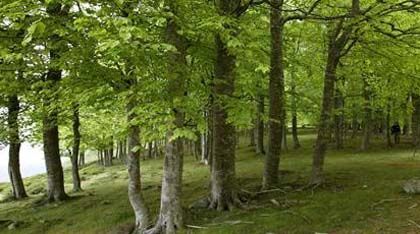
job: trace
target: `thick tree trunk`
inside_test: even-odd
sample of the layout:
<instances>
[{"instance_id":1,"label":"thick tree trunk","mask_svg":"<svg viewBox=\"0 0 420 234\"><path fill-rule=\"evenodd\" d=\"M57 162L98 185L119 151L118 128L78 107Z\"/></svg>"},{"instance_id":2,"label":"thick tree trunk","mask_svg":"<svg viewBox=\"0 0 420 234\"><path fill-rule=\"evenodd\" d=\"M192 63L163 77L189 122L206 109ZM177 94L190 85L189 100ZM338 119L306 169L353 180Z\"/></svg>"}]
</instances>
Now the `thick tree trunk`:
<instances>
[{"instance_id":1,"label":"thick tree trunk","mask_svg":"<svg viewBox=\"0 0 420 234\"><path fill-rule=\"evenodd\" d=\"M261 94L258 98L257 106L258 114L257 112L256 129L256 153L259 154L265 154L264 143L264 123L263 119L264 113L264 96L262 95Z\"/></svg>"},{"instance_id":2,"label":"thick tree trunk","mask_svg":"<svg viewBox=\"0 0 420 234\"><path fill-rule=\"evenodd\" d=\"M64 181L63 170L60 158L59 143L58 118L58 107L56 101L58 98L57 92L59 83L63 72L57 67L56 63L60 58L59 51L53 48L50 52L50 66L45 79L45 90L48 91L44 99L43 124L43 142L48 184L47 191L47 198L49 202L62 201L68 198L68 197L64 189ZM63 7L61 3L52 2L47 7L47 13L55 18L62 17L67 15L69 8ZM51 36L51 44L57 45L60 39L58 35Z\"/></svg>"},{"instance_id":3,"label":"thick tree trunk","mask_svg":"<svg viewBox=\"0 0 420 234\"><path fill-rule=\"evenodd\" d=\"M283 1L279 0L272 0L271 17L270 21L271 23L271 65L269 85L269 129L268 150L265 159L263 178L263 188L266 189L277 186L279 179L278 174L281 150L281 145L283 137L284 116L284 99L284 76L283 53L283 35L284 23L281 14Z\"/></svg>"},{"instance_id":4,"label":"thick tree trunk","mask_svg":"<svg viewBox=\"0 0 420 234\"><path fill-rule=\"evenodd\" d=\"M71 161L72 165L72 173L73 187L73 191L81 191L81 184L79 172L79 166L78 162L79 156L80 142L81 136L80 132L79 105L74 103L73 110L73 145Z\"/></svg>"},{"instance_id":5,"label":"thick tree trunk","mask_svg":"<svg viewBox=\"0 0 420 234\"><path fill-rule=\"evenodd\" d=\"M235 146L236 138L234 126L228 122L228 112L221 97L232 96L234 89L234 75L235 57L228 52L227 45L222 40L220 35L216 35L216 45L217 55L215 67L215 78L214 89L215 99L213 106L213 151L211 177L211 191L210 198L211 202L210 207L219 210L228 210L232 208L235 198Z\"/></svg>"},{"instance_id":6,"label":"thick tree trunk","mask_svg":"<svg viewBox=\"0 0 420 234\"><path fill-rule=\"evenodd\" d=\"M8 113L9 147L9 172L10 180L12 187L12 194L15 199L22 199L27 197L20 170L20 164L19 160L20 154L20 145L21 147L19 132L19 122L18 118L20 109L19 100L16 94L8 97Z\"/></svg>"},{"instance_id":7,"label":"thick tree trunk","mask_svg":"<svg viewBox=\"0 0 420 234\"><path fill-rule=\"evenodd\" d=\"M137 116L134 110L136 102L132 97L128 97L128 103L126 108L127 118L127 122L129 123L128 132L128 156L127 160L128 174L128 195L130 203L134 211L135 215L135 233L142 234L147 228L149 224L149 214L148 209L144 200L141 189L140 157L140 152L139 147L141 146L140 137L140 130L138 126L133 123Z\"/></svg>"},{"instance_id":8,"label":"thick tree trunk","mask_svg":"<svg viewBox=\"0 0 420 234\"><path fill-rule=\"evenodd\" d=\"M64 190L64 183L63 170L60 158L59 144L58 117L58 110L54 103L57 97L47 97L44 101L43 131L44 151L46 166L48 184L47 193L47 197L49 202L60 201L67 199L67 196ZM57 85L61 78L61 71L57 70L50 70L47 75L47 82L50 82L50 90L57 90ZM51 57L56 58L55 54L51 51Z\"/></svg>"},{"instance_id":9,"label":"thick tree trunk","mask_svg":"<svg viewBox=\"0 0 420 234\"><path fill-rule=\"evenodd\" d=\"M167 131L164 164L161 198L161 204L159 218L157 223L154 229L155 233L159 233L174 234L183 227L183 212L181 204L182 183L183 161L184 152L183 145L183 139L178 137L173 139L174 130L184 127L184 117L183 108L177 100L181 100L184 98L185 90L186 73L185 72L187 68L186 53L187 48L185 39L178 32L180 29L173 17L168 20L166 31L166 41L177 48L177 52L171 53L168 59L168 78L169 82L168 87L169 101L173 110L172 114L174 118L173 122L169 125L174 128ZM178 13L176 1L167 1L166 3L172 13L177 17ZM190 140L192 147L192 151L195 152L195 143Z\"/></svg>"},{"instance_id":10,"label":"thick tree trunk","mask_svg":"<svg viewBox=\"0 0 420 234\"><path fill-rule=\"evenodd\" d=\"M213 117L212 142L211 183L210 208L218 210L230 210L236 202L236 196L235 187L236 183L235 176L235 139L236 137L234 125L228 121L228 111L226 107L226 103L225 98L233 95L234 89L235 74L234 73L236 58L228 49L227 42L223 40L221 35L218 32L215 36L216 55L214 69L215 67L215 74L213 88L214 100L212 100L212 113ZM241 0L222 0L216 2L219 14L228 17L240 17L237 11L241 4ZM229 27L227 24L225 27Z\"/></svg>"}]
</instances>

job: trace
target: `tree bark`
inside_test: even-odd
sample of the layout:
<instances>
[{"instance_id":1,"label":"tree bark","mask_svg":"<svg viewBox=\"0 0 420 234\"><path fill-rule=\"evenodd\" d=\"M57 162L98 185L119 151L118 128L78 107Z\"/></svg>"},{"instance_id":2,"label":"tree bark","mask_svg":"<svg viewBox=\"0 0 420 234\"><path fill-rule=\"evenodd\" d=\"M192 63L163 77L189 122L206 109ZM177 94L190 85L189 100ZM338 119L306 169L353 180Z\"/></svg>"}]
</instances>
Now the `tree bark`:
<instances>
[{"instance_id":1,"label":"tree bark","mask_svg":"<svg viewBox=\"0 0 420 234\"><path fill-rule=\"evenodd\" d=\"M369 86L366 80L364 78L364 88L363 92L364 102L364 112L363 135L361 147L360 150L364 151L368 150L370 144L371 126L372 119L371 115L372 115L371 111L370 102L370 95Z\"/></svg>"},{"instance_id":2,"label":"tree bark","mask_svg":"<svg viewBox=\"0 0 420 234\"><path fill-rule=\"evenodd\" d=\"M343 148L344 136L344 128L345 130L344 121L344 115L343 111L344 105L344 99L341 90L337 87L336 86L334 99L335 109L335 113L334 117L335 127L334 135L335 139L335 145L337 150L339 150Z\"/></svg>"},{"instance_id":3,"label":"tree bark","mask_svg":"<svg viewBox=\"0 0 420 234\"><path fill-rule=\"evenodd\" d=\"M20 108L19 100L17 95L12 95L8 97L8 117L9 139L9 172L10 180L12 187L12 194L15 199L22 199L27 197L20 170L20 145L21 147L19 132L19 121L18 119Z\"/></svg>"},{"instance_id":4,"label":"tree bark","mask_svg":"<svg viewBox=\"0 0 420 234\"><path fill-rule=\"evenodd\" d=\"M259 95L257 105L257 111L258 109L256 124L256 153L259 154L265 154L264 143L264 123L263 119L264 113L264 97L263 95Z\"/></svg>"},{"instance_id":5,"label":"tree bark","mask_svg":"<svg viewBox=\"0 0 420 234\"><path fill-rule=\"evenodd\" d=\"M168 87L169 101L171 105L172 109L173 122L168 125L172 126L168 131L166 137L166 141L162 187L161 198L161 204L159 218L153 232L158 233L174 234L183 227L183 212L181 204L182 183L183 161L184 152L183 145L183 139L179 137L174 138L174 129L181 129L184 125L184 114L183 109L178 100L184 99L185 89L186 73L185 72L187 68L186 55L187 46L184 37L178 33L180 29L173 17L168 19L166 31L166 41L174 46L178 50L169 55L167 67L168 71L168 78L169 82ZM178 9L176 1L167 1L166 4L175 17L178 15ZM190 141L193 147L192 151L195 151L193 142Z\"/></svg>"},{"instance_id":6,"label":"tree bark","mask_svg":"<svg viewBox=\"0 0 420 234\"><path fill-rule=\"evenodd\" d=\"M412 118L412 122L411 126L412 130L412 143L414 147L417 147L419 145L420 135L420 96L416 94L413 94L412 97L413 109Z\"/></svg>"},{"instance_id":7,"label":"tree bark","mask_svg":"<svg viewBox=\"0 0 420 234\"><path fill-rule=\"evenodd\" d=\"M271 0L271 17L270 21L271 27L271 66L269 84L269 128L268 151L265 158L263 177L263 188L266 189L277 186L279 178L278 173L281 150L281 146L283 139L284 113L284 75L283 52L283 34L284 24L281 13L282 13L282 7L283 1L279 0Z\"/></svg>"},{"instance_id":8,"label":"tree bark","mask_svg":"<svg viewBox=\"0 0 420 234\"><path fill-rule=\"evenodd\" d=\"M233 124L228 122L228 112L225 99L233 95L234 89L235 74L234 73L236 58L228 49L227 42L223 40L221 34L217 33L215 37L216 55L214 68L215 74L213 85L213 90L214 98L212 107L213 123L213 127L212 132L213 136L213 153L211 167L211 181L210 208L215 209L220 211L225 210L230 210L236 203L236 197L235 187L236 183L235 176L235 141L236 136ZM216 2L219 15L236 19L240 16L236 12L241 4L241 0L221 0ZM230 27L228 24L223 27Z\"/></svg>"},{"instance_id":9,"label":"tree bark","mask_svg":"<svg viewBox=\"0 0 420 234\"><path fill-rule=\"evenodd\" d=\"M142 234L147 228L149 224L149 212L145 202L143 196L141 189L141 183L140 160L140 151L139 147L141 146L140 137L140 129L134 122L137 117L134 111L135 106L136 102L133 97L128 97L126 110L127 116L127 121L129 125L128 130L128 156L127 160L128 174L128 195L130 203L134 211L135 215L135 233Z\"/></svg>"},{"instance_id":10,"label":"tree bark","mask_svg":"<svg viewBox=\"0 0 420 234\"><path fill-rule=\"evenodd\" d=\"M50 66L45 79L45 90L49 92L44 99L43 124L43 142L48 184L47 189L47 198L49 202L60 201L66 200L68 197L64 189L64 181L63 170L60 158L59 144L58 115L59 112L57 104L58 97L57 93L59 84L62 76L62 71L56 66L56 62L60 59L60 52L56 49L51 49L49 53L50 55ZM59 3L54 2L47 5L47 13L54 18L62 17L62 16L67 15L69 8ZM50 37L50 44L59 44L60 38L57 34Z\"/></svg>"},{"instance_id":11,"label":"tree bark","mask_svg":"<svg viewBox=\"0 0 420 234\"><path fill-rule=\"evenodd\" d=\"M79 165L78 161L79 157L80 143L81 138L80 129L79 107L79 105L77 104L73 104L73 145L71 161L72 165L72 173L73 187L73 191L81 191L81 184L79 172Z\"/></svg>"},{"instance_id":12,"label":"tree bark","mask_svg":"<svg viewBox=\"0 0 420 234\"><path fill-rule=\"evenodd\" d=\"M335 83L337 79L337 67L343 54L342 53L344 49L348 52L355 43L355 41L349 45L350 37L353 31L353 27L351 26L344 27L345 20L341 18L329 35L328 49L327 62L324 77L324 86L320 120L319 119L318 134L313 155L312 171L311 175L310 184L315 185L321 184L324 180L323 175L323 170L325 154L327 149L327 146L330 139L330 128L331 124L330 121L332 113L332 107ZM351 15L354 17L360 14L360 7L359 0L352 0Z\"/></svg>"},{"instance_id":13,"label":"tree bark","mask_svg":"<svg viewBox=\"0 0 420 234\"><path fill-rule=\"evenodd\" d=\"M292 74L291 94L291 105L292 125L292 129L293 147L294 149L298 149L301 147L298 136L298 127L297 110L297 106L296 99L297 95L296 90L296 84L294 80L294 74Z\"/></svg>"}]
</instances>

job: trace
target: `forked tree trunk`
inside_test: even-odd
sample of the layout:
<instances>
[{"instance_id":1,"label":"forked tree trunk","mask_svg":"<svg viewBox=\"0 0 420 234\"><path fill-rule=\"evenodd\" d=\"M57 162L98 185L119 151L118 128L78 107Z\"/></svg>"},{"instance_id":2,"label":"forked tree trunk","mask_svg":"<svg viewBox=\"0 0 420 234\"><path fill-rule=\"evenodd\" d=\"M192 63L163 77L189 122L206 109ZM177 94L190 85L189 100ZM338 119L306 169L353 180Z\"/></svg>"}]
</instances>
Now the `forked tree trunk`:
<instances>
[{"instance_id":1,"label":"forked tree trunk","mask_svg":"<svg viewBox=\"0 0 420 234\"><path fill-rule=\"evenodd\" d=\"M81 191L81 184L79 172L79 165L78 161L79 157L80 142L81 138L80 130L79 105L74 103L73 108L73 146L71 158L72 168L73 192L74 191Z\"/></svg>"},{"instance_id":2,"label":"forked tree trunk","mask_svg":"<svg viewBox=\"0 0 420 234\"><path fill-rule=\"evenodd\" d=\"M131 97L128 97L126 110L127 116L127 122L129 123L128 132L128 156L127 160L128 174L128 195L130 203L134 211L135 215L135 229L134 233L142 234L147 228L149 224L149 214L148 209L144 200L141 188L140 158L140 148L141 144L140 139L140 130L138 126L134 122L137 117L134 110L136 103L135 99Z\"/></svg>"},{"instance_id":3,"label":"forked tree trunk","mask_svg":"<svg viewBox=\"0 0 420 234\"><path fill-rule=\"evenodd\" d=\"M279 177L278 174L281 150L281 145L283 140L284 113L283 108L284 110L284 76L283 53L283 34L284 24L281 13L283 1L279 0L271 0L271 17L270 21L271 27L271 66L269 84L269 129L268 150L265 159L263 177L263 189L267 189L272 187L276 187L279 181Z\"/></svg>"},{"instance_id":4,"label":"forked tree trunk","mask_svg":"<svg viewBox=\"0 0 420 234\"><path fill-rule=\"evenodd\" d=\"M20 145L21 147L19 132L19 122L18 118L20 109L19 100L17 95L11 95L8 99L8 113L9 147L9 172L10 180L12 187L12 194L15 199L22 199L27 197L20 170Z\"/></svg>"}]
</instances>

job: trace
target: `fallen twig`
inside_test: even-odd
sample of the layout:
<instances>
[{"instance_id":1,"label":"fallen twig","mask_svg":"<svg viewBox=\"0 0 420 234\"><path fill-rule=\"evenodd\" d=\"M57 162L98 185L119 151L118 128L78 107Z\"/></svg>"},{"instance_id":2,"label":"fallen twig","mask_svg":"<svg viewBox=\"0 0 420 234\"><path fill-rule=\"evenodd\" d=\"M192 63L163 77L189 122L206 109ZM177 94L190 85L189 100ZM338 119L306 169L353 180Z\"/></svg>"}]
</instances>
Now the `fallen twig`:
<instances>
[{"instance_id":1,"label":"fallen twig","mask_svg":"<svg viewBox=\"0 0 420 234\"><path fill-rule=\"evenodd\" d=\"M371 208L375 208L377 206L387 202L392 202L396 201L407 200L411 198L399 198L397 199L383 199L378 202L375 203L371 205Z\"/></svg>"},{"instance_id":2,"label":"fallen twig","mask_svg":"<svg viewBox=\"0 0 420 234\"><path fill-rule=\"evenodd\" d=\"M420 225L414 221L412 220L408 220L409 223L413 224L418 228L420 229Z\"/></svg>"},{"instance_id":3,"label":"fallen twig","mask_svg":"<svg viewBox=\"0 0 420 234\"><path fill-rule=\"evenodd\" d=\"M186 225L186 227L196 229L208 229L208 227L197 226L193 225Z\"/></svg>"}]
</instances>

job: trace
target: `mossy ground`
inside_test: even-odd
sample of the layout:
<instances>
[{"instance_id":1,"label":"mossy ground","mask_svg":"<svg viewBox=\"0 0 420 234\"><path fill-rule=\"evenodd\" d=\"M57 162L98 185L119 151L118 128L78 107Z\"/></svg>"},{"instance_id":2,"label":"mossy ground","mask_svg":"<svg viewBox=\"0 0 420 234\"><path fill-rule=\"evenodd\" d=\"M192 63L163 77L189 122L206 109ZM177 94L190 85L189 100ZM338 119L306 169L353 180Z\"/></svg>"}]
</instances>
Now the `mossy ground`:
<instances>
[{"instance_id":1,"label":"mossy ground","mask_svg":"<svg viewBox=\"0 0 420 234\"><path fill-rule=\"evenodd\" d=\"M329 150L326 161L326 185L313 189L301 189L307 183L310 170L312 146L314 138L313 134L301 135L302 149L285 152L281 158L282 191L261 194L248 202L247 209L236 209L230 212L217 212L204 209L188 210L184 223L195 227L184 230L185 233L348 233L420 233L420 228L415 223L420 223L420 196L407 195L401 192L401 181L420 176L420 157L413 158L413 151L407 142L391 149L385 147L382 139L376 139L371 150L363 153L357 151L357 141L352 142L342 151ZM16 230L8 230L7 225L0 224L0 233L52 233L112 233L131 223L133 219L133 214L128 201L126 189L127 174L123 165L104 168L93 164L81 169L84 191L79 193L70 193L72 199L63 203L37 206L45 187L45 176L37 176L24 180L31 196L25 201L0 203L0 220L23 221ZM263 161L261 156L255 155L250 147L242 146L237 151L237 166L238 188L243 192L255 192L260 189ZM184 180L184 202L186 208L196 200L205 196L208 188L209 169L188 156L185 161ZM142 161L142 177L145 197L154 218L158 210L162 164L161 160ZM9 184L0 184L0 199L9 192ZM65 173L67 190L71 189L70 172Z\"/></svg>"}]
</instances>

